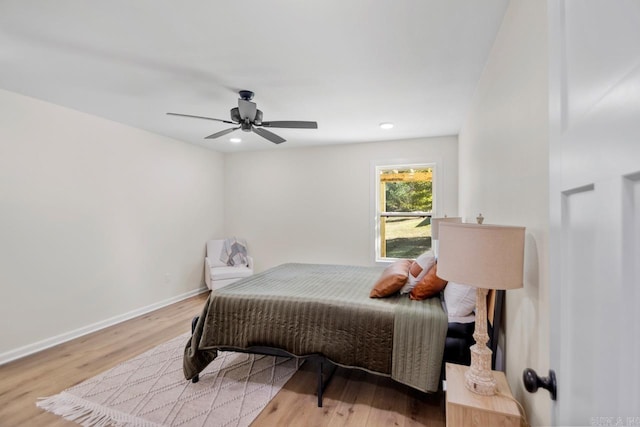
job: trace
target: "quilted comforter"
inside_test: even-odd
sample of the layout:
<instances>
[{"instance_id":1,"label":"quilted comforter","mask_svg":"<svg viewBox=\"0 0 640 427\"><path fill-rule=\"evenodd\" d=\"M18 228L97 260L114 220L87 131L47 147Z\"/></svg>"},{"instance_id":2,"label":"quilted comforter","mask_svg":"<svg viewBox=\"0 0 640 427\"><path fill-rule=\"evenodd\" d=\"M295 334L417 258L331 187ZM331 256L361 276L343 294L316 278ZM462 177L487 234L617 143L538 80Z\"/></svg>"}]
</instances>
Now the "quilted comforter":
<instances>
[{"instance_id":1,"label":"quilted comforter","mask_svg":"<svg viewBox=\"0 0 640 427\"><path fill-rule=\"evenodd\" d=\"M447 316L438 297L415 302L406 295L396 295L388 298L371 299L368 294L382 271L382 267L369 267L305 264L284 264L217 290L210 295L185 350L183 363L185 378L192 379L216 357L218 348L248 349L254 346L273 347L301 357L317 354L321 354L337 365L358 368L379 374L390 376L395 380L425 392L437 392L447 327Z\"/></svg>"}]
</instances>

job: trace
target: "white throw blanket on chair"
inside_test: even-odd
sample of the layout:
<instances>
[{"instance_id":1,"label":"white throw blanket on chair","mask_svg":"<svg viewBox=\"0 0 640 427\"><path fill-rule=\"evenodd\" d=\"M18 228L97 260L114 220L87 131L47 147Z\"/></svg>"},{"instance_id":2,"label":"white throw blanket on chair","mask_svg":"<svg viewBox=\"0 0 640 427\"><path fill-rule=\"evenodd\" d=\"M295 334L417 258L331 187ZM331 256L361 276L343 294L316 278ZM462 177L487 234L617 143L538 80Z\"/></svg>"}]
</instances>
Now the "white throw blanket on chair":
<instances>
[{"instance_id":1,"label":"white throw blanket on chair","mask_svg":"<svg viewBox=\"0 0 640 427\"><path fill-rule=\"evenodd\" d=\"M233 237L224 240L223 246L221 251L220 260L230 266L245 266L248 264L246 243L245 239L240 239Z\"/></svg>"}]
</instances>

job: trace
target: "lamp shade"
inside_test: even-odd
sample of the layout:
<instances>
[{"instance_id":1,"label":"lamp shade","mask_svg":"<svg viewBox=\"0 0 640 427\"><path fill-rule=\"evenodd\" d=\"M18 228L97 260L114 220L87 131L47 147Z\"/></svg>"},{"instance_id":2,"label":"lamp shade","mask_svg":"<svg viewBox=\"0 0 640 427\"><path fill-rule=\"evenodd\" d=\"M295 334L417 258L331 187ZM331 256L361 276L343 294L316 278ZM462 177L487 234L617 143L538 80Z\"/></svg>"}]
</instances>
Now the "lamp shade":
<instances>
[{"instance_id":1,"label":"lamp shade","mask_svg":"<svg viewBox=\"0 0 640 427\"><path fill-rule=\"evenodd\" d=\"M524 242L525 227L470 224L462 224L447 222L441 222L439 229L439 243L438 276L446 280L479 288L494 289L515 289L523 286Z\"/></svg>"},{"instance_id":2,"label":"lamp shade","mask_svg":"<svg viewBox=\"0 0 640 427\"><path fill-rule=\"evenodd\" d=\"M461 223L463 218L459 217L442 217L440 218L432 218L431 223L432 224L431 231L432 235L432 239L436 240L439 239L439 227L440 223L445 222Z\"/></svg>"}]
</instances>

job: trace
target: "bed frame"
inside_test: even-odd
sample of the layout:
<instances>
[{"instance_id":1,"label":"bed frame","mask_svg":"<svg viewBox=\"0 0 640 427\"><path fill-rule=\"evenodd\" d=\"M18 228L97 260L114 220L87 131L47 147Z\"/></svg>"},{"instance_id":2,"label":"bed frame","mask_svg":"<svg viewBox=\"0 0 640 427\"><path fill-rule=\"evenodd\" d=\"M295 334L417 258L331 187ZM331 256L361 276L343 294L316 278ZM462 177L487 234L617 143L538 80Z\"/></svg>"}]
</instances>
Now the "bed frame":
<instances>
[{"instance_id":1,"label":"bed frame","mask_svg":"<svg viewBox=\"0 0 640 427\"><path fill-rule=\"evenodd\" d=\"M337 367L321 354L317 354L305 356L298 356L278 348L262 346L252 346L245 349L239 349L235 347L228 347L222 346L217 348L218 351L230 351L242 353L264 355L280 357L296 358L298 360L312 360L316 362L318 367L317 372L317 406L322 407L323 392L330 382ZM192 320L191 327L192 334L194 333L199 316L195 316ZM192 378L192 383L197 383L199 380L199 374Z\"/></svg>"}]
</instances>

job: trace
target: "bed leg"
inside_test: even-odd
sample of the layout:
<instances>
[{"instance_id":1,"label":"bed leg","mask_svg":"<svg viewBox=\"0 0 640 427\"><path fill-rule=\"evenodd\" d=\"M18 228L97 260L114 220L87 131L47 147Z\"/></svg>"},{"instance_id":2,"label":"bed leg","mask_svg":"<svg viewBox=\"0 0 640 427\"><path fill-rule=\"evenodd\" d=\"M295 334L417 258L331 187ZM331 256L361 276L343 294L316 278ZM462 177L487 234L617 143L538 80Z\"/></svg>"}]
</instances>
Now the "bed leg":
<instances>
[{"instance_id":1,"label":"bed leg","mask_svg":"<svg viewBox=\"0 0 640 427\"><path fill-rule=\"evenodd\" d=\"M192 320L191 325L191 333L193 334L195 330L199 316L195 316ZM197 383L199 380L199 374L196 374L191 380L192 383Z\"/></svg>"},{"instance_id":2,"label":"bed leg","mask_svg":"<svg viewBox=\"0 0 640 427\"><path fill-rule=\"evenodd\" d=\"M325 358L323 357L319 359L318 376L318 382L317 386L318 388L317 392L318 400L318 407L322 407L323 392L328 385L334 374L337 366L333 364ZM326 364L331 365L331 369L327 374L327 379L324 378L324 365Z\"/></svg>"},{"instance_id":3,"label":"bed leg","mask_svg":"<svg viewBox=\"0 0 640 427\"><path fill-rule=\"evenodd\" d=\"M318 398L317 406L322 408L323 381L323 360L320 360L319 363L318 373L317 384L317 400Z\"/></svg>"}]
</instances>

